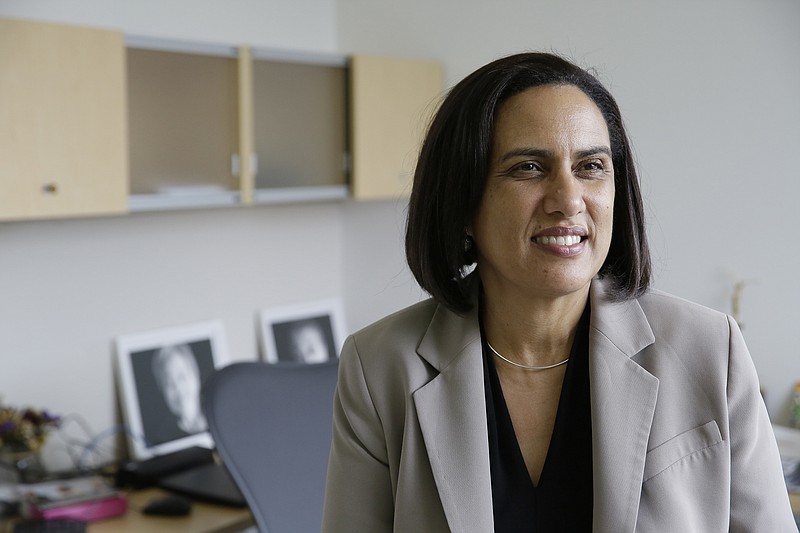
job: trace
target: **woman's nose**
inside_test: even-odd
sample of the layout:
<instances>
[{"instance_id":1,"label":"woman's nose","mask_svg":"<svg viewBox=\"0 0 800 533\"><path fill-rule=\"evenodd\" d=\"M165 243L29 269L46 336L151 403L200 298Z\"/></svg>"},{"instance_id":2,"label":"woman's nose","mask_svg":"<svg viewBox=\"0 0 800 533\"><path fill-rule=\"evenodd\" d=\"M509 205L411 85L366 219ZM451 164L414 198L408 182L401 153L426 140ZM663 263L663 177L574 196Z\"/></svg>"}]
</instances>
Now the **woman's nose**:
<instances>
[{"instance_id":1,"label":"woman's nose","mask_svg":"<svg viewBox=\"0 0 800 533\"><path fill-rule=\"evenodd\" d=\"M578 178L574 176L570 169L557 169L548 179L546 185L547 189L545 193L544 204L545 211L549 214L559 214L567 218L572 217L580 213L585 209L585 205L583 195L583 189Z\"/></svg>"}]
</instances>

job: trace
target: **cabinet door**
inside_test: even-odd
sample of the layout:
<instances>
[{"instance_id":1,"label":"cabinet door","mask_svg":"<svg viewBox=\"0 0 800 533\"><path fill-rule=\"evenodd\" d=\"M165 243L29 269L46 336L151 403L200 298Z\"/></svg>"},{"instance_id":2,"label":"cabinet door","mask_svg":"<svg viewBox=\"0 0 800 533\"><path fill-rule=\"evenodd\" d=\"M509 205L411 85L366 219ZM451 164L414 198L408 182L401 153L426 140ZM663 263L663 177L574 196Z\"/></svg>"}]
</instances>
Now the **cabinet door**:
<instances>
[{"instance_id":1,"label":"cabinet door","mask_svg":"<svg viewBox=\"0 0 800 533\"><path fill-rule=\"evenodd\" d=\"M133 210L196 207L204 205L232 205L238 203L239 180L232 170L231 155L238 153L237 61L235 48L197 45L166 42L137 47L134 40L127 48L128 88L130 130L131 206ZM158 47L171 45L173 49Z\"/></svg>"},{"instance_id":2,"label":"cabinet door","mask_svg":"<svg viewBox=\"0 0 800 533\"><path fill-rule=\"evenodd\" d=\"M123 36L118 32L25 21L0 20L0 172L0 220L122 213L127 209L127 148Z\"/></svg>"},{"instance_id":3,"label":"cabinet door","mask_svg":"<svg viewBox=\"0 0 800 533\"><path fill-rule=\"evenodd\" d=\"M260 163L256 183L258 188L307 187L344 184L342 162L345 151L345 79L343 67L263 60L257 60L254 64L255 97L254 102L255 144Z\"/></svg>"},{"instance_id":4,"label":"cabinet door","mask_svg":"<svg viewBox=\"0 0 800 533\"><path fill-rule=\"evenodd\" d=\"M437 108L442 90L442 69L438 63L414 60L382 57L355 56L351 59L350 72L352 176L351 181L353 196L357 199L391 199L410 195L412 177L419 149L431 116Z\"/></svg>"},{"instance_id":5,"label":"cabinet door","mask_svg":"<svg viewBox=\"0 0 800 533\"><path fill-rule=\"evenodd\" d=\"M258 162L255 180L257 202L278 202L288 198L297 201L309 200L342 199L347 197L345 160L346 150L346 58L330 58L328 62L294 59L271 59L267 52L257 52L253 67L253 104L254 142Z\"/></svg>"}]
</instances>

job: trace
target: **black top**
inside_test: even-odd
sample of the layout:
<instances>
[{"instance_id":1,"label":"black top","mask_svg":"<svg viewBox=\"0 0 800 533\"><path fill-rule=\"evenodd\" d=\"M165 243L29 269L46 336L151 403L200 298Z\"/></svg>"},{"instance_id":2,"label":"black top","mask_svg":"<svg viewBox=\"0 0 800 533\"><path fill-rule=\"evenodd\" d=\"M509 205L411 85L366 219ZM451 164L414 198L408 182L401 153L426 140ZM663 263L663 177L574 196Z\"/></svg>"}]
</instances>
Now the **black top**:
<instances>
[{"instance_id":1,"label":"black top","mask_svg":"<svg viewBox=\"0 0 800 533\"><path fill-rule=\"evenodd\" d=\"M567 365L551 441L538 485L534 486L524 461L505 401L492 356L482 331L491 477L495 531L503 533L529 532L591 532L593 496L592 487L592 458L588 352L589 308L588 303L580 321Z\"/></svg>"}]
</instances>

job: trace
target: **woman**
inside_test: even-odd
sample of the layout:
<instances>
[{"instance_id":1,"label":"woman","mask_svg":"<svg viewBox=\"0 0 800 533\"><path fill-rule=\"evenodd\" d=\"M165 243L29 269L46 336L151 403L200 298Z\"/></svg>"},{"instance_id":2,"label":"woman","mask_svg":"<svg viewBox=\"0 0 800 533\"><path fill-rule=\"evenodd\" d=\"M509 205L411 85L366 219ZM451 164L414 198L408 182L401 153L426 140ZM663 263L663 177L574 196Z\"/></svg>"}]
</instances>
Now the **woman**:
<instances>
[{"instance_id":1,"label":"woman","mask_svg":"<svg viewBox=\"0 0 800 533\"><path fill-rule=\"evenodd\" d=\"M452 531L456 532L561 531L631 532L796 531L766 410L760 398L756 373L736 323L725 315L650 289L650 265L639 186L627 138L615 100L591 74L554 55L530 53L500 59L474 72L452 89L434 118L420 154L409 206L406 249L409 264L419 284L433 296L349 337L341 354L323 531Z\"/></svg>"},{"instance_id":2,"label":"woman","mask_svg":"<svg viewBox=\"0 0 800 533\"><path fill-rule=\"evenodd\" d=\"M170 411L176 418L177 427L185 434L194 434L207 430L207 423L202 411L200 398L201 384L202 379L196 359L189 345L180 344L164 346L156 352L152 361L152 370L159 388Z\"/></svg>"}]
</instances>

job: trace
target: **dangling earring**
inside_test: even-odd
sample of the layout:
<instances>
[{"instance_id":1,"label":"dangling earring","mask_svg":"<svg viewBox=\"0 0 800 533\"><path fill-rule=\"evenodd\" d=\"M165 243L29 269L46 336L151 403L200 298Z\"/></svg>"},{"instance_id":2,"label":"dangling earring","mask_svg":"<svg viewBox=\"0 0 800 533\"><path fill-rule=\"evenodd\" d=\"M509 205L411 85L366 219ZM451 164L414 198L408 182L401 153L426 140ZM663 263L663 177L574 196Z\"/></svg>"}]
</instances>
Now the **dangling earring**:
<instances>
[{"instance_id":1,"label":"dangling earring","mask_svg":"<svg viewBox=\"0 0 800 533\"><path fill-rule=\"evenodd\" d=\"M474 238L470 235L466 234L463 240L463 244L464 254L463 259L464 263L459 270L459 275L458 279L464 280L474 271L477 265L476 263L477 259L476 255Z\"/></svg>"},{"instance_id":2,"label":"dangling earring","mask_svg":"<svg viewBox=\"0 0 800 533\"><path fill-rule=\"evenodd\" d=\"M473 251L472 250L474 246L474 241L471 235L466 235L464 239L464 251L468 253L468 252Z\"/></svg>"}]
</instances>

